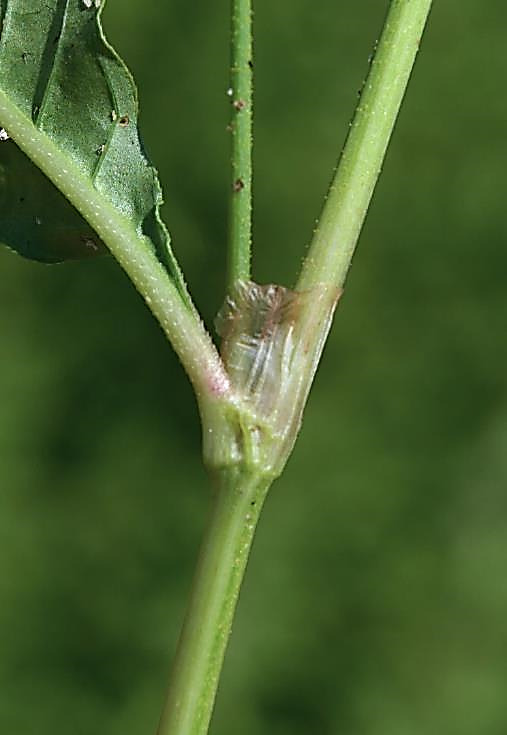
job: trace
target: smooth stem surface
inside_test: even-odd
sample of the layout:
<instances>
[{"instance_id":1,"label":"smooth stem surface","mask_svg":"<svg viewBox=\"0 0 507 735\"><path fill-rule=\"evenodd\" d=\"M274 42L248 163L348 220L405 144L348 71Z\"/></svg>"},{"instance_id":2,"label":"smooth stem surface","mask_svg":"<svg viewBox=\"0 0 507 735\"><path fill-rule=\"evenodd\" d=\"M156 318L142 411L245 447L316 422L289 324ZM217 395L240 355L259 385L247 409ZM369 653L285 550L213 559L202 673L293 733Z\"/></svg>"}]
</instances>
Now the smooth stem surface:
<instances>
[{"instance_id":1,"label":"smooth stem surface","mask_svg":"<svg viewBox=\"0 0 507 735\"><path fill-rule=\"evenodd\" d=\"M129 222L94 187L89 177L83 175L77 165L42 132L0 91L0 124L8 130L11 137L18 146L65 196L97 233L126 272L161 325L179 357L195 389L198 398L205 397L211 393L219 395L227 392L229 383L218 354L209 337L195 309L190 304L190 297L185 295L186 301L156 256L146 239L139 236Z\"/></svg>"},{"instance_id":2,"label":"smooth stem surface","mask_svg":"<svg viewBox=\"0 0 507 735\"><path fill-rule=\"evenodd\" d=\"M232 471L223 475L218 485L205 537L202 545L189 603L173 666L168 695L160 722L157 735L205 735L208 730L226 646L228 641L235 609L256 525L264 498L271 481L264 478Z\"/></svg>"},{"instance_id":3,"label":"smooth stem surface","mask_svg":"<svg viewBox=\"0 0 507 735\"><path fill-rule=\"evenodd\" d=\"M348 137L317 228L297 285L298 290L306 290L320 283L331 283L342 288L381 168L389 141L415 60L421 38L433 0L392 0L384 29L359 101Z\"/></svg>"},{"instance_id":4,"label":"smooth stem surface","mask_svg":"<svg viewBox=\"0 0 507 735\"><path fill-rule=\"evenodd\" d=\"M253 101L252 88L253 68L252 11L251 0L232 0L231 52L231 68L230 87L228 91L231 105L230 131L232 140L231 199L227 278L229 289L237 279L250 280L252 200L252 108Z\"/></svg>"}]
</instances>

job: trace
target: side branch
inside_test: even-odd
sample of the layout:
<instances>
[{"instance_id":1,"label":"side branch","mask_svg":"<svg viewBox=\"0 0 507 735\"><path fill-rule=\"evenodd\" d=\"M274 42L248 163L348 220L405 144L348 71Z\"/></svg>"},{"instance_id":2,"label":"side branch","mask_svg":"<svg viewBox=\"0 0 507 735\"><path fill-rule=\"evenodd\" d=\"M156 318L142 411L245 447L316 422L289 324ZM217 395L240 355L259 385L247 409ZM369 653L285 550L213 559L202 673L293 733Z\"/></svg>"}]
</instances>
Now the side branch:
<instances>
[{"instance_id":1,"label":"side branch","mask_svg":"<svg viewBox=\"0 0 507 735\"><path fill-rule=\"evenodd\" d=\"M250 280L252 199L252 108L253 100L252 89L253 67L252 18L252 0L232 0L231 53L231 69L230 86L228 90L231 106L231 118L229 128L232 140L231 149L231 194L227 284L229 288L238 280Z\"/></svg>"},{"instance_id":2,"label":"side branch","mask_svg":"<svg viewBox=\"0 0 507 735\"><path fill-rule=\"evenodd\" d=\"M380 171L415 60L430 8L433 0L392 0L381 38L362 92L342 155L327 197L319 223L301 272L297 288L304 291L322 282L331 283L339 289L343 286Z\"/></svg>"}]
</instances>

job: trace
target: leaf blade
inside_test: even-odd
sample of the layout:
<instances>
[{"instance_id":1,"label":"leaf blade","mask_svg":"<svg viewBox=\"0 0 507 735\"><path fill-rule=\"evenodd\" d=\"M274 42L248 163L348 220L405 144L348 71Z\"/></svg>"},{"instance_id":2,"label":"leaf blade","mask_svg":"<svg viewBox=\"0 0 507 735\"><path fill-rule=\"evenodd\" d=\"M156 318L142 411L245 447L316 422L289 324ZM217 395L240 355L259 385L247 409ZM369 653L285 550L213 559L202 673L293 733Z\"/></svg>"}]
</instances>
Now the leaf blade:
<instances>
[{"instance_id":1,"label":"leaf blade","mask_svg":"<svg viewBox=\"0 0 507 735\"><path fill-rule=\"evenodd\" d=\"M32 123L55 143L92 182L94 186L135 229L139 237L147 238L184 295L186 291L183 279L171 250L169 235L160 218L159 209L163 200L157 173L145 153L137 127L138 113L137 90L128 69L107 41L102 30L101 17L103 7L81 0L46 0L34 10L33 0L0 0L0 87ZM32 210L25 222L46 221L49 235L40 245L27 248L19 238L27 208L13 207L13 199L6 189L16 183L17 172L13 167L13 155L6 152L12 141L0 144L0 196L12 206L11 218L0 213L0 240L27 257L48 262L86 256L102 250L95 236L96 249L91 252L89 247L90 231L85 222L78 227L68 251L47 246L51 225L57 232L59 223L72 220L75 227L78 222L66 209L70 206L62 199L54 209L48 209L48 202L55 199L41 183L30 202Z\"/></svg>"}]
</instances>

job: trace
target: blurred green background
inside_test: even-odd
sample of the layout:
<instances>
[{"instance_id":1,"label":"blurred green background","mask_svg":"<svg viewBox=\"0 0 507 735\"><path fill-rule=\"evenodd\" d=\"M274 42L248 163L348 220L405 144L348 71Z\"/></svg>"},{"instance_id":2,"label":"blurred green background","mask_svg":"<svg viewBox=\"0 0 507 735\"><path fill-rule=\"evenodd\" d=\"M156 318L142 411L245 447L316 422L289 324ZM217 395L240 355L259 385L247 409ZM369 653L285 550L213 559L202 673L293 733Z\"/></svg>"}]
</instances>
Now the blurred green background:
<instances>
[{"instance_id":1,"label":"blurred green background","mask_svg":"<svg viewBox=\"0 0 507 735\"><path fill-rule=\"evenodd\" d=\"M507 156L507 124L505 31L507 8L503 1L450 0L437 3L306 414L304 429L284 476L273 488L257 536L228 655L212 730L213 735L503 735L507 730L507 296L505 292L507 213L504 182ZM190 388L161 332L120 269L109 258L51 267L30 263L2 249L0 259L0 732L18 735L146 735L155 729L209 499L200 460L199 424ZM386 2L281 0L256 7L255 279L291 284L308 241L384 15ZM109 2L105 17L107 33L132 68L140 89L143 136L165 186L165 217L196 300L209 324L222 301L228 170L227 112L228 2Z\"/></svg>"}]
</instances>

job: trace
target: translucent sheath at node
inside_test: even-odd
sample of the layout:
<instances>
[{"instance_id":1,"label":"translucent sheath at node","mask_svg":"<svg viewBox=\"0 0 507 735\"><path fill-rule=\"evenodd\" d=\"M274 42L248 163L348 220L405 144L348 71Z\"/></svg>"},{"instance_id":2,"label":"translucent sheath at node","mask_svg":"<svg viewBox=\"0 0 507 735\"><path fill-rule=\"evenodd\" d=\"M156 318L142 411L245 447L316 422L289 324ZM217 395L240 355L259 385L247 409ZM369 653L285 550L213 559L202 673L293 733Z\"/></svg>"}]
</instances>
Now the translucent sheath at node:
<instances>
[{"instance_id":1,"label":"translucent sheath at node","mask_svg":"<svg viewBox=\"0 0 507 735\"><path fill-rule=\"evenodd\" d=\"M323 284L304 292L297 292L272 284L262 286L250 281L236 281L216 320L217 331L222 338L221 354L242 411L241 430L237 436L237 457L243 456L249 464L262 466L275 476L281 472L291 451L300 427L303 410L330 325L339 294L335 288Z\"/></svg>"}]
</instances>

